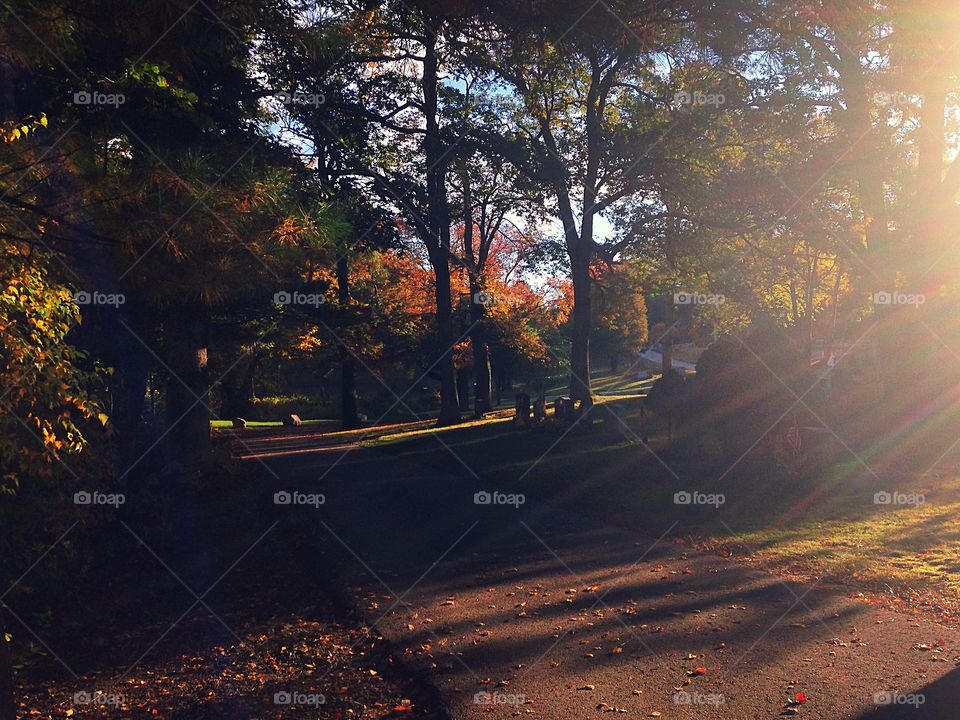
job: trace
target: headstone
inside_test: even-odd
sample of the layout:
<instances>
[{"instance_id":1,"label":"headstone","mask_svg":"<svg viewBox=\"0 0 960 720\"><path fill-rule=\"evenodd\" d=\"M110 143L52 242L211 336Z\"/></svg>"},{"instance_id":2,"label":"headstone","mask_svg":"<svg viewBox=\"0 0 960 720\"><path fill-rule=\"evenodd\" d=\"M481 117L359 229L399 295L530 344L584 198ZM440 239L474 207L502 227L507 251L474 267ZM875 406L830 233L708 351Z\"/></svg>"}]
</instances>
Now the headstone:
<instances>
[{"instance_id":1,"label":"headstone","mask_svg":"<svg viewBox=\"0 0 960 720\"><path fill-rule=\"evenodd\" d=\"M557 398L554 405L555 409L554 415L557 420L566 421L572 420L573 414L573 400L569 397L563 396L558 398Z\"/></svg>"},{"instance_id":2,"label":"headstone","mask_svg":"<svg viewBox=\"0 0 960 720\"><path fill-rule=\"evenodd\" d=\"M295 414L292 414L285 417L283 421L283 425L289 427L298 427L302 425L302 421L299 416Z\"/></svg>"},{"instance_id":3,"label":"headstone","mask_svg":"<svg viewBox=\"0 0 960 720\"><path fill-rule=\"evenodd\" d=\"M546 399L541 397L534 402L533 411L534 421L539 423L545 420L546 416Z\"/></svg>"},{"instance_id":4,"label":"headstone","mask_svg":"<svg viewBox=\"0 0 960 720\"><path fill-rule=\"evenodd\" d=\"M519 393L516 397L516 413L515 417L516 421L525 423L529 421L531 413L531 400L530 395L523 393Z\"/></svg>"},{"instance_id":5,"label":"headstone","mask_svg":"<svg viewBox=\"0 0 960 720\"><path fill-rule=\"evenodd\" d=\"M232 420L232 425L234 429L245 429L247 426L247 421L241 417L237 417Z\"/></svg>"}]
</instances>

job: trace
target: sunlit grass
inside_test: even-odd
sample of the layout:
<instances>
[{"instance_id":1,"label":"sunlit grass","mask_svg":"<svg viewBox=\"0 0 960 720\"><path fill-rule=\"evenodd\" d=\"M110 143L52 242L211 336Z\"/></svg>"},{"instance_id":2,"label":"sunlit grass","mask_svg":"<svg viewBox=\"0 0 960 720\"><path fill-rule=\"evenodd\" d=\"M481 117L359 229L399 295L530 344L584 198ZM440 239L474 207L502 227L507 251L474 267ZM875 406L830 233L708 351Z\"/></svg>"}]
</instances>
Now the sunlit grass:
<instances>
[{"instance_id":1,"label":"sunlit grass","mask_svg":"<svg viewBox=\"0 0 960 720\"><path fill-rule=\"evenodd\" d=\"M246 429L279 428L285 427L281 421L246 421ZM340 421L331 419L314 419L312 420L302 420L302 426L307 427L336 427ZM211 427L215 429L231 429L233 426L233 420L211 420Z\"/></svg>"},{"instance_id":2,"label":"sunlit grass","mask_svg":"<svg viewBox=\"0 0 960 720\"><path fill-rule=\"evenodd\" d=\"M788 568L813 576L825 576L832 580L854 580L873 590L913 591L936 590L947 593L953 600L960 600L960 477L953 477L942 482L926 504L919 507L875 507L865 513L862 498L846 497L827 508L831 515L846 514L843 519L821 520L816 517L795 522L786 527L779 527L775 524L742 534L739 538L740 544L753 549L753 556L775 567ZM733 542L719 534L707 540L737 553Z\"/></svg>"}]
</instances>

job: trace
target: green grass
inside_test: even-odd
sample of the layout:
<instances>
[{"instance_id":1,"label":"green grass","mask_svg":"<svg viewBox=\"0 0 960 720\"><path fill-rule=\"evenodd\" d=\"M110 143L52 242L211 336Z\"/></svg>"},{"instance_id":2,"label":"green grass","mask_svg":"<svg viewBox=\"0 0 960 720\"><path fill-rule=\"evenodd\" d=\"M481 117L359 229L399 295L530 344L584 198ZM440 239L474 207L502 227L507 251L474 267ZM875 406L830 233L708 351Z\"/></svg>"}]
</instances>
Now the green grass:
<instances>
[{"instance_id":1,"label":"green grass","mask_svg":"<svg viewBox=\"0 0 960 720\"><path fill-rule=\"evenodd\" d=\"M284 427L282 421L247 421L246 429L277 428ZM309 427L315 427L324 426L335 427L339 425L339 420L331 419L316 419L312 420L303 420L301 425ZM232 429L232 420L211 420L211 427L217 429Z\"/></svg>"},{"instance_id":2,"label":"green grass","mask_svg":"<svg viewBox=\"0 0 960 720\"><path fill-rule=\"evenodd\" d=\"M641 369L637 366L628 373L597 370L591 371L591 385L594 395L601 397L626 397L647 394L655 378L644 380L636 379ZM569 394L569 376L562 375L548 380L546 393L547 399L552 399Z\"/></svg>"}]
</instances>

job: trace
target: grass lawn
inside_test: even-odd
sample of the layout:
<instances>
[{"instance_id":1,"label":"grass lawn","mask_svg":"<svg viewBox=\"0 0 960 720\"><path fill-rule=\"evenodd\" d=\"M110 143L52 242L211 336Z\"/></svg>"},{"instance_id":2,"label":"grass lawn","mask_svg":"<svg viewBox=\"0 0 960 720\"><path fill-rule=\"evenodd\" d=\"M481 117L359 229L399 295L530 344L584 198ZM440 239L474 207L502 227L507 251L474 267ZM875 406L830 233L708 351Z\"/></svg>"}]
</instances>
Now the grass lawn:
<instances>
[{"instance_id":1,"label":"grass lawn","mask_svg":"<svg viewBox=\"0 0 960 720\"><path fill-rule=\"evenodd\" d=\"M333 419L317 419L313 420L303 420L302 425L308 427L324 427L328 426L332 428L339 426L339 420ZM284 424L280 421L247 421L246 429L269 428L282 428ZM215 429L231 429L233 420L211 420L211 427Z\"/></svg>"},{"instance_id":2,"label":"grass lawn","mask_svg":"<svg viewBox=\"0 0 960 720\"><path fill-rule=\"evenodd\" d=\"M647 394L654 381L654 377L643 380L637 379L640 371L639 366L632 369L628 374L599 370L591 371L591 384L594 395L604 398L629 397ZM569 394L568 375L562 375L547 382L546 397L552 399Z\"/></svg>"},{"instance_id":3,"label":"grass lawn","mask_svg":"<svg viewBox=\"0 0 960 720\"><path fill-rule=\"evenodd\" d=\"M610 522L656 536L667 531L694 544L773 571L785 577L841 587L898 603L932 607L955 615L960 613L960 457L943 458L936 474L906 472L880 480L854 459L800 481L781 470L760 470L743 462L729 472L729 462L712 466L692 459L669 445L655 417L649 420L652 452L618 432L618 424L601 406L615 398L635 408L628 422L638 427L637 395L619 394L600 399L594 429L576 428L564 436L562 427L520 428L503 415L432 432L431 428L389 434L370 442L371 446L450 470L453 451L476 476L454 463L464 482L483 489L526 493L528 506L538 502L599 515ZM725 502L718 507L674 504L674 493L682 490L724 494ZM924 495L919 506L875 504L873 494L884 490Z\"/></svg>"}]
</instances>

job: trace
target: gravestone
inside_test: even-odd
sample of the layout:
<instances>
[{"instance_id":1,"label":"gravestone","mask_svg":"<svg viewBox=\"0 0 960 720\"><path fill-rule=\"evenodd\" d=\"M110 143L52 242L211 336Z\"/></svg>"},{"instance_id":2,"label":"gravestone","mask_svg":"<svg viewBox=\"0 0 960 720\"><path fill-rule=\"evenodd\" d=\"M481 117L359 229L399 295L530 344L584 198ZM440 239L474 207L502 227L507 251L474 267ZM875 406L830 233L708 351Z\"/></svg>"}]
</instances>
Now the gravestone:
<instances>
[{"instance_id":1,"label":"gravestone","mask_svg":"<svg viewBox=\"0 0 960 720\"><path fill-rule=\"evenodd\" d=\"M247 426L247 421L240 417L235 417L232 422L232 427L235 429L245 429Z\"/></svg>"},{"instance_id":2,"label":"gravestone","mask_svg":"<svg viewBox=\"0 0 960 720\"><path fill-rule=\"evenodd\" d=\"M298 427L302 425L302 421L299 416L295 414L287 415L283 420L283 425L289 427Z\"/></svg>"},{"instance_id":3,"label":"gravestone","mask_svg":"<svg viewBox=\"0 0 960 720\"><path fill-rule=\"evenodd\" d=\"M531 413L531 396L525 393L519 393L516 397L516 413L515 418L517 422L525 423L529 421Z\"/></svg>"},{"instance_id":4,"label":"gravestone","mask_svg":"<svg viewBox=\"0 0 960 720\"><path fill-rule=\"evenodd\" d=\"M534 421L537 423L544 421L546 417L546 399L541 397L536 400L533 406L533 411Z\"/></svg>"}]
</instances>

